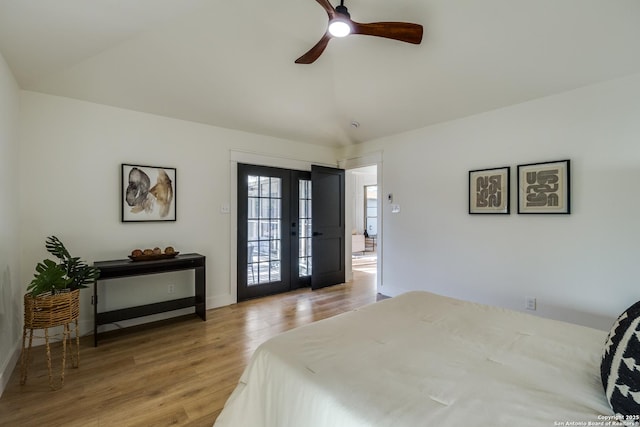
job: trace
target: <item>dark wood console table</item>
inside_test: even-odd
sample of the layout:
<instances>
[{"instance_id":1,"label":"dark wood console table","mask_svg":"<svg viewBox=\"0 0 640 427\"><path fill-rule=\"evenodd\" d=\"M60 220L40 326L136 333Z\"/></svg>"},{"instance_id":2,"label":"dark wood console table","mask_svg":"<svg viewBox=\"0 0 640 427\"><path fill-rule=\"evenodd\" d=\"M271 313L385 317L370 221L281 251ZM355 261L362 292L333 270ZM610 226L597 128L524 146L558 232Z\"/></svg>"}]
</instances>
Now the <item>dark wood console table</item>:
<instances>
[{"instance_id":1,"label":"dark wood console table","mask_svg":"<svg viewBox=\"0 0 640 427\"><path fill-rule=\"evenodd\" d=\"M100 269L100 278L94 282L92 303L94 307L94 346L98 345L98 326L125 320L195 306L195 312L202 320L206 320L206 299L205 256L195 253L189 254L179 255L173 258L148 261L133 261L126 259L94 262L94 267ZM153 274L194 269L195 279L195 296L183 298L104 312L98 312L98 281L133 276Z\"/></svg>"}]
</instances>

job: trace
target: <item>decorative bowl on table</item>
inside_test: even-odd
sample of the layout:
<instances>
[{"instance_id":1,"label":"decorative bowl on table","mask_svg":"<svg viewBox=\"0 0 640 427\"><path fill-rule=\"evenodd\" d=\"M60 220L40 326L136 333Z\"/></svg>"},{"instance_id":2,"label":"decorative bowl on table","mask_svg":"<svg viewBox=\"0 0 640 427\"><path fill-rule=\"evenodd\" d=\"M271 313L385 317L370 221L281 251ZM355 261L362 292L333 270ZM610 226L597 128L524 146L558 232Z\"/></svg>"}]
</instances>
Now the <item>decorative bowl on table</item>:
<instances>
[{"instance_id":1,"label":"decorative bowl on table","mask_svg":"<svg viewBox=\"0 0 640 427\"><path fill-rule=\"evenodd\" d=\"M145 250L137 249L133 250L128 257L133 261L147 261L173 258L179 254L179 252L175 251L173 247L169 246L163 251L157 247L153 249L143 249Z\"/></svg>"}]
</instances>

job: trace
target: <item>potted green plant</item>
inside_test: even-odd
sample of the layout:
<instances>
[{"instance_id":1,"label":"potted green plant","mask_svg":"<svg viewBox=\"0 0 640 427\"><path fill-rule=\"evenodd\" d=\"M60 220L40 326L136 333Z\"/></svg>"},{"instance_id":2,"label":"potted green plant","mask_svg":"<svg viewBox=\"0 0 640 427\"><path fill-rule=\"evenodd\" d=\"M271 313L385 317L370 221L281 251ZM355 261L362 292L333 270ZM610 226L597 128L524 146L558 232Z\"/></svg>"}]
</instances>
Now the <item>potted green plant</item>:
<instances>
[{"instance_id":1,"label":"potted green plant","mask_svg":"<svg viewBox=\"0 0 640 427\"><path fill-rule=\"evenodd\" d=\"M44 329L50 388L54 389L51 367L51 354L49 344L48 328L63 326L62 340L63 344L60 385L64 384L64 373L66 361L66 344L70 334L69 324L75 323L75 352L71 353L72 367L78 367L79 359L79 338L78 331L79 305L79 295L80 289L85 288L99 277L100 271L96 268L88 265L78 257L72 257L61 241L55 236L51 236L46 239L45 246L48 252L58 258L59 262L46 259L36 265L36 271L24 297L24 320L21 361L21 385L26 382L34 329Z\"/></svg>"},{"instance_id":2,"label":"potted green plant","mask_svg":"<svg viewBox=\"0 0 640 427\"><path fill-rule=\"evenodd\" d=\"M33 297L46 293L54 294L86 288L88 284L93 283L99 276L100 271L96 268L88 265L78 257L72 257L62 242L55 236L51 236L46 239L45 246L48 252L58 258L58 263L50 259L46 259L36 265L34 277L27 289Z\"/></svg>"}]
</instances>

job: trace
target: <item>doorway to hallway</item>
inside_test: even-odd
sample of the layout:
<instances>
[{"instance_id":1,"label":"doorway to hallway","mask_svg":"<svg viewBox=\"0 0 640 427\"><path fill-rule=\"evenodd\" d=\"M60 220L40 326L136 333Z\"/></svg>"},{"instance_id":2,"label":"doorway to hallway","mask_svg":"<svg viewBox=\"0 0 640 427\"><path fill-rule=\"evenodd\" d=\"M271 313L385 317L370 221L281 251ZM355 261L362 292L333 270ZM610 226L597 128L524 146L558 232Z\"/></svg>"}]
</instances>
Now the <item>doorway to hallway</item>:
<instances>
[{"instance_id":1,"label":"doorway to hallway","mask_svg":"<svg viewBox=\"0 0 640 427\"><path fill-rule=\"evenodd\" d=\"M377 165L349 169L351 189L353 194L351 205L352 245L351 261L353 273L360 272L366 274L373 275L377 274L378 248L379 195L377 177Z\"/></svg>"}]
</instances>

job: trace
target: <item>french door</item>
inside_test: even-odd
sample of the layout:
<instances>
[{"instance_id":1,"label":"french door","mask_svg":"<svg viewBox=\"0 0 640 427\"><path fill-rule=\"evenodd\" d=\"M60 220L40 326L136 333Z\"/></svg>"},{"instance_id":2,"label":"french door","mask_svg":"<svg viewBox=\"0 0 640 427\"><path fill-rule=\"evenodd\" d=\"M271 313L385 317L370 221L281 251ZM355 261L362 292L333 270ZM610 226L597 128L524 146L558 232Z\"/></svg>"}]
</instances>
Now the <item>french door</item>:
<instances>
[{"instance_id":1,"label":"french door","mask_svg":"<svg viewBox=\"0 0 640 427\"><path fill-rule=\"evenodd\" d=\"M311 188L310 173L262 166L238 164L238 301L286 291L309 285L312 270L311 245Z\"/></svg>"},{"instance_id":2,"label":"french door","mask_svg":"<svg viewBox=\"0 0 640 427\"><path fill-rule=\"evenodd\" d=\"M313 206L312 211L313 222L312 241L312 249L314 264L311 281L311 289L317 289L339 283L343 283L345 279L345 198L344 194L345 188L345 170L313 165L311 173Z\"/></svg>"},{"instance_id":3,"label":"french door","mask_svg":"<svg viewBox=\"0 0 640 427\"><path fill-rule=\"evenodd\" d=\"M344 282L344 170L313 166L312 172L298 171L254 165L238 164L238 289L238 301L291 290L304 286L321 287Z\"/></svg>"}]
</instances>

